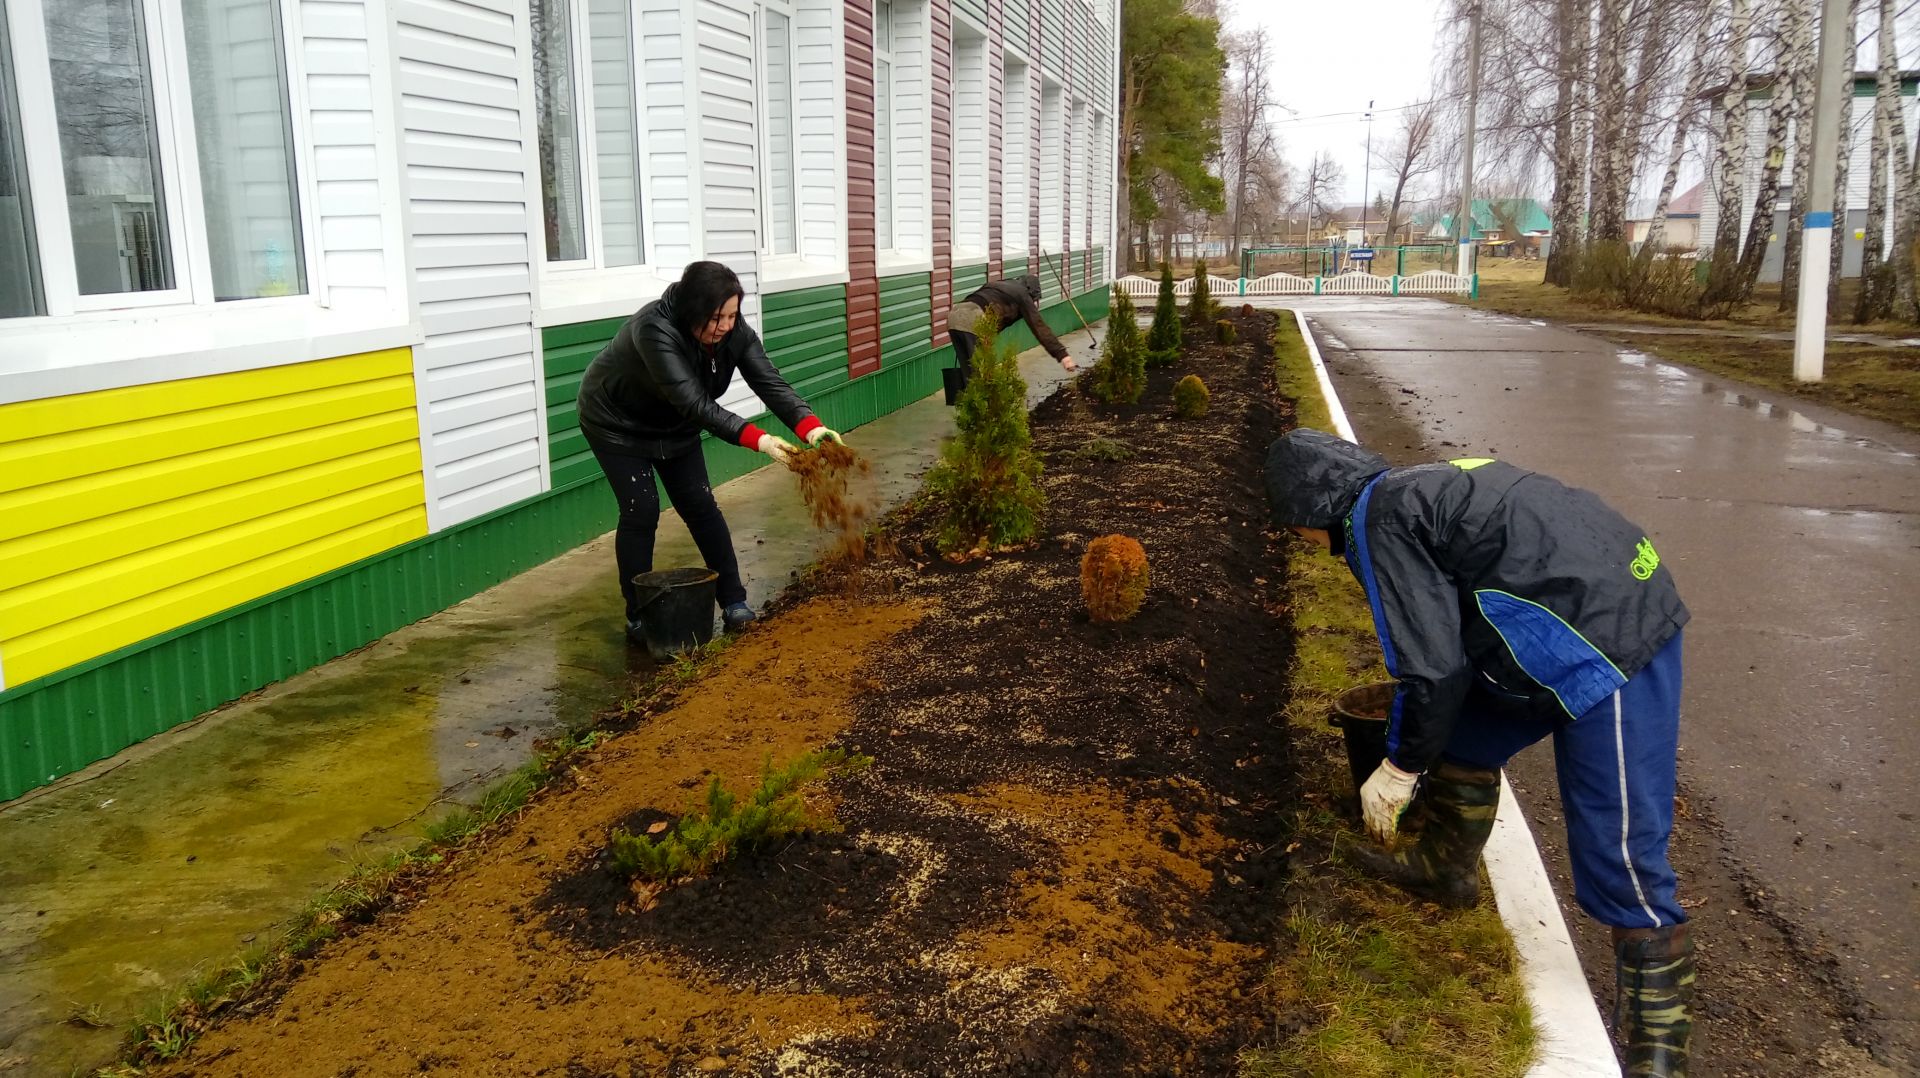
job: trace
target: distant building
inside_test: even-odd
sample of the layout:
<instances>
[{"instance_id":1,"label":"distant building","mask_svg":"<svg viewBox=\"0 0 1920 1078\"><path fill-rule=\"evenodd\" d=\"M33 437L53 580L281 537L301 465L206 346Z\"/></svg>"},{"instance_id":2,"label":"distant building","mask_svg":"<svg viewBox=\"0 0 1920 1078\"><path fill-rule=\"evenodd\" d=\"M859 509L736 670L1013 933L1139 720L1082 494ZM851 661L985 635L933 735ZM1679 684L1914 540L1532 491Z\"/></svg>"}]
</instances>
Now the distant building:
<instances>
[{"instance_id":1,"label":"distant building","mask_svg":"<svg viewBox=\"0 0 1920 1078\"><path fill-rule=\"evenodd\" d=\"M1669 204L1662 246L1669 249L1693 250L1700 246L1700 219L1705 186L1702 182L1673 197ZM1636 247L1646 240L1652 224L1652 206L1647 206L1645 215L1629 220L1628 240Z\"/></svg>"},{"instance_id":2,"label":"distant building","mask_svg":"<svg viewBox=\"0 0 1920 1078\"><path fill-rule=\"evenodd\" d=\"M1536 198L1507 198L1503 199L1475 199L1472 204L1469 236L1489 254L1505 257L1544 257L1549 250L1552 228L1551 216ZM1423 223L1425 238L1431 241L1449 241L1455 238L1455 213L1449 211Z\"/></svg>"}]
</instances>

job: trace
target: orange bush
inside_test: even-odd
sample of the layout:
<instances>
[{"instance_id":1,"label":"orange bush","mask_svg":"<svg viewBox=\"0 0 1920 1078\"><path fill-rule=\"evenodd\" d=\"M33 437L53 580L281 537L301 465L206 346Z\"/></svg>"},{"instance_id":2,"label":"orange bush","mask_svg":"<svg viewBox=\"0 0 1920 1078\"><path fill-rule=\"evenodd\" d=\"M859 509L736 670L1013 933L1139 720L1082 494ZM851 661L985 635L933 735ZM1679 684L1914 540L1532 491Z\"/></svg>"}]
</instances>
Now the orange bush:
<instances>
[{"instance_id":1,"label":"orange bush","mask_svg":"<svg viewBox=\"0 0 1920 1078\"><path fill-rule=\"evenodd\" d=\"M1083 596L1092 619L1097 622L1119 622L1131 619L1140 610L1150 579L1150 571L1144 550L1137 541L1127 536L1115 534L1094 539L1089 544L1081 565L1081 583Z\"/></svg>"}]
</instances>

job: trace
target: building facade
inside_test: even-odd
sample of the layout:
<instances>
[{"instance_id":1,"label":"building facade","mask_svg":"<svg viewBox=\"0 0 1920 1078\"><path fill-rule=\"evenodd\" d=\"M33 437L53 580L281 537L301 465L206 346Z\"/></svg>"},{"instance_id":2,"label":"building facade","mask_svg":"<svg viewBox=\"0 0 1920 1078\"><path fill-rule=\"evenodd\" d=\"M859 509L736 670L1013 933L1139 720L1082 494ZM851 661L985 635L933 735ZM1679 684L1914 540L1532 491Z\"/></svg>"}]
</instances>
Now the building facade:
<instances>
[{"instance_id":1,"label":"building facade","mask_svg":"<svg viewBox=\"0 0 1920 1078\"><path fill-rule=\"evenodd\" d=\"M785 375L830 425L847 430L934 392L950 356L943 313L987 277L1038 272L1056 327L1103 314L1113 219L1119 0L531 0L0 0L0 799L8 799L271 682L335 657L579 544L611 527L613 502L577 428L574 400L582 370L628 315L700 258L729 263L747 286L744 313ZM758 454L709 443L716 483L759 466ZM737 382L724 403L774 430L759 402Z\"/></svg>"}]
</instances>

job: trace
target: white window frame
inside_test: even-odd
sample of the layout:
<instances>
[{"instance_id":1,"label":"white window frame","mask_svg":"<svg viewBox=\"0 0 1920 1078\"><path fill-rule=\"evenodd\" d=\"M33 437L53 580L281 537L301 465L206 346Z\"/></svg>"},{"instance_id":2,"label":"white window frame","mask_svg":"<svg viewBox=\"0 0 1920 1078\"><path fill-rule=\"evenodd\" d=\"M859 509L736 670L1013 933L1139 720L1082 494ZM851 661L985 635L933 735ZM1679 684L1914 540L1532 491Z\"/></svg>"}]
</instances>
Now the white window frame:
<instances>
[{"instance_id":1,"label":"white window frame","mask_svg":"<svg viewBox=\"0 0 1920 1078\"><path fill-rule=\"evenodd\" d=\"M988 211L988 193L991 181L990 142L991 105L987 93L991 44L987 30L956 10L953 15L953 55L951 59L955 92L954 118L950 126L953 143L949 181L952 206L952 262L957 266L987 261L990 256L991 223ZM980 161L978 235L963 235L959 226L959 212L962 188L961 146L966 138L975 141ZM958 89L967 79L977 79L981 98L980 124L970 133L964 133L959 121L957 103ZM970 39L970 48L977 45L978 68L962 72L960 68L962 34Z\"/></svg>"},{"instance_id":2,"label":"white window frame","mask_svg":"<svg viewBox=\"0 0 1920 1078\"><path fill-rule=\"evenodd\" d=\"M879 152L878 135L883 106L885 111L886 129L890 139L895 131L893 74L895 67L893 40L898 13L895 0L874 0L875 29L872 51L874 56L875 108L875 129L876 133L875 164L876 203L880 195ZM885 179L888 212L884 238L879 235L879 223L876 215L876 252L896 250L898 211L897 161L890 146ZM884 49L879 40L879 8L883 3L888 9L888 40ZM886 63L884 107L880 102L881 79L880 63Z\"/></svg>"},{"instance_id":3,"label":"white window frame","mask_svg":"<svg viewBox=\"0 0 1920 1078\"><path fill-rule=\"evenodd\" d=\"M919 134L919 150L911 161L921 187L917 193L923 196L916 216L908 222L911 228L902 228L901 206L906 185L901 181L901 164L909 158L897 152L893 155L892 182L893 226L890 244L881 245L876 238L876 268L881 277L911 272L930 272L932 268L932 110L931 106L932 58L931 12L929 0L892 0L892 23L895 49L890 50L890 66L897 83L889 87L889 127L898 140L902 115L909 115ZM897 49L903 33L918 35L909 52L917 61L912 70L920 87L918 111L900 108L897 78L901 70L901 50Z\"/></svg>"},{"instance_id":4,"label":"white window frame","mask_svg":"<svg viewBox=\"0 0 1920 1078\"><path fill-rule=\"evenodd\" d=\"M1033 110L1034 81L1032 61L1019 49L1003 48L1000 58L1002 80L1002 160L1001 248L1003 260L1030 256L1030 238L1035 219L1031 202L1035 189L1034 173L1038 165L1032 147L1034 127ZM1009 77L1009 66L1018 63L1021 73L1021 106L1018 126L1020 137L1020 194L1017 216L1010 209L1017 201L1006 197L1006 177L1014 173L1008 166L1008 147L1014 144L1010 136L1013 126L1008 120L1014 113L1006 107L1009 88L1014 84Z\"/></svg>"},{"instance_id":5,"label":"white window frame","mask_svg":"<svg viewBox=\"0 0 1920 1078\"><path fill-rule=\"evenodd\" d=\"M763 266L801 266L800 177L798 81L795 77L798 62L797 37L797 14L793 5L785 0L761 0L754 13L754 69L757 76L755 89L757 162L760 170L758 207L761 221L758 249ZM766 54L767 15L771 11L787 19L787 86L790 129L789 139L794 177L791 192L792 203L789 208L794 224L795 251L775 254L772 243L773 201L771 127L768 122L769 106Z\"/></svg>"},{"instance_id":6,"label":"white window frame","mask_svg":"<svg viewBox=\"0 0 1920 1078\"><path fill-rule=\"evenodd\" d=\"M136 0L146 28L147 63L154 114L160 190L156 205L166 214L174 287L161 290L84 295L79 293L64 164L43 9L40 0L0 0L5 6L14 53L12 57L36 248L41 274L43 315L0 319L0 337L76 324L89 324L122 312L150 312L165 308L195 310L267 310L324 306L323 268L313 186L312 139L299 49L298 0L276 0L292 136L294 210L299 216L306 291L297 295L218 301L215 297L187 64L185 16L179 0Z\"/></svg>"},{"instance_id":7,"label":"white window frame","mask_svg":"<svg viewBox=\"0 0 1920 1078\"><path fill-rule=\"evenodd\" d=\"M595 120L590 0L567 0L568 40L573 62L571 78L574 113L579 129L574 133L582 150L579 180L585 258L553 261L546 256L543 224L531 238L537 246L543 277L561 286L586 283L587 279L652 276L654 264L654 236L645 103L640 94L644 81L641 51L640 3L636 0L627 0L628 58L634 97L635 165L640 217L640 263L614 267L606 266L606 243L601 218L601 182L599 173L598 126ZM533 88L530 81L524 98L532 128L535 190L539 190L539 117L533 105ZM532 207L538 220L544 217L544 204Z\"/></svg>"}]
</instances>

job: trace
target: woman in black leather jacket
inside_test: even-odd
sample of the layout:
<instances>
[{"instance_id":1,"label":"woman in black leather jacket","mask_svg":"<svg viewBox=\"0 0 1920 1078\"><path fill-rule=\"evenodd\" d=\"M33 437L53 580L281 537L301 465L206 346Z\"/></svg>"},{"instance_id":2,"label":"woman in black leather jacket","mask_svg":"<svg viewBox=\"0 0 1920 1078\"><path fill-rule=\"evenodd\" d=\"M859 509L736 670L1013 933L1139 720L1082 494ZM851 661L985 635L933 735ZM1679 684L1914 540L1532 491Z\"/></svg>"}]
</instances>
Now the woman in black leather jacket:
<instances>
[{"instance_id":1,"label":"woman in black leather jacket","mask_svg":"<svg viewBox=\"0 0 1920 1078\"><path fill-rule=\"evenodd\" d=\"M656 471L709 568L719 575L717 596L727 628L738 629L753 621L727 524L715 502L700 444L702 432L768 455L782 465L795 447L718 405L736 371L775 414L811 446L840 436L823 425L773 366L757 333L737 317L744 292L736 273L720 263L705 261L688 264L680 280L633 315L586 369L578 398L579 423L619 502L616 557L630 635L637 636L638 607L632 579L651 570L660 509L654 479Z\"/></svg>"}]
</instances>

